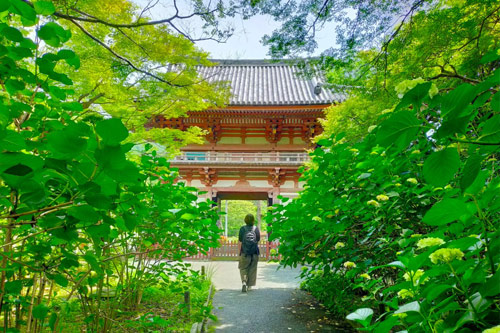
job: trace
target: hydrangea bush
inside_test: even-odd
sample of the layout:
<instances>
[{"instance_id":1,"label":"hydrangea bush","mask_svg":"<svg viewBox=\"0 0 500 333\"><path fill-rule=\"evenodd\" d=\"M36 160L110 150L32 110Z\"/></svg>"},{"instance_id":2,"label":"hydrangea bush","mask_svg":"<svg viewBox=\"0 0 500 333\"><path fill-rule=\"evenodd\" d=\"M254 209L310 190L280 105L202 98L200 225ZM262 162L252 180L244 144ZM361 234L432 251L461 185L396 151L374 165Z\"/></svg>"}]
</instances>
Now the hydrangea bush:
<instances>
[{"instance_id":1,"label":"hydrangea bush","mask_svg":"<svg viewBox=\"0 0 500 333\"><path fill-rule=\"evenodd\" d=\"M311 153L312 161L301 177L307 184L298 198L273 207L268 221L272 223L272 235L281 240L282 265L306 264L310 268L303 271L304 279L317 281L319 270L324 281L331 281L333 276L345 276L359 293L357 300L340 304L354 312L346 317L363 330L382 332L405 330L412 332L464 332L490 330L500 323L500 213L500 185L498 155L500 148L500 69L496 70L477 84L465 83L437 94L431 82L419 82L406 92L394 109L381 115L381 123L370 132L362 142L351 144L344 141L342 134L318 141L320 147ZM339 284L320 284L309 284L309 289L322 300L329 294L338 294ZM499 52L492 52L481 63L498 62Z\"/></svg>"}]
</instances>

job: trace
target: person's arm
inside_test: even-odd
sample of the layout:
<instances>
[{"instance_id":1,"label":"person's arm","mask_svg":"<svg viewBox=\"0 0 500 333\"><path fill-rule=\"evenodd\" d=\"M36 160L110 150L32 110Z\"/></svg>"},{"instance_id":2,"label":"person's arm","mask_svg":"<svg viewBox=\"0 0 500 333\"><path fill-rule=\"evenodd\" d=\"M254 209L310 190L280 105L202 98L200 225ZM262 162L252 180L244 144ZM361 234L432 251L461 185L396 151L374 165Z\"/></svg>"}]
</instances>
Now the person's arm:
<instances>
[{"instance_id":1,"label":"person's arm","mask_svg":"<svg viewBox=\"0 0 500 333\"><path fill-rule=\"evenodd\" d=\"M257 226L255 231L256 233L256 238L257 242L259 242L261 237L260 235L260 231L258 227Z\"/></svg>"}]
</instances>

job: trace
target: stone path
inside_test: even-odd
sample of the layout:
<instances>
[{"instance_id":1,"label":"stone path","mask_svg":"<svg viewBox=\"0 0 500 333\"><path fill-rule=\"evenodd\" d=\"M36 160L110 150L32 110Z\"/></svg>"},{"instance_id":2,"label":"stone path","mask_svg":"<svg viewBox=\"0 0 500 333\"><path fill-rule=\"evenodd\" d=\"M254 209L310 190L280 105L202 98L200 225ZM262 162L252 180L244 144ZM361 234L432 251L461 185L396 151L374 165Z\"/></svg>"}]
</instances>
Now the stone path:
<instances>
[{"instance_id":1,"label":"stone path","mask_svg":"<svg viewBox=\"0 0 500 333\"><path fill-rule=\"evenodd\" d=\"M298 289L300 284L298 277L301 268L291 269L278 268L278 264L272 263L259 262L256 289L252 290L247 293L242 293L237 262L219 262L193 262L193 269L199 269L204 264L217 290L213 299L214 313L218 318L217 322L211 322L209 332L248 333L311 332L346 332L345 326L334 325L325 317L325 313L310 295Z\"/></svg>"}]
</instances>

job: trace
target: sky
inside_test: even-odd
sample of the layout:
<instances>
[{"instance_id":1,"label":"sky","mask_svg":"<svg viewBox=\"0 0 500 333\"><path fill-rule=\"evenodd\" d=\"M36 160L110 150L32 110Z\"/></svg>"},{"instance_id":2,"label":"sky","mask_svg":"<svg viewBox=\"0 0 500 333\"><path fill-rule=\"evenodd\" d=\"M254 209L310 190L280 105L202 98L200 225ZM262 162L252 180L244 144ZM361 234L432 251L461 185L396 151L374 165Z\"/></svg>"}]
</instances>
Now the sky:
<instances>
[{"instance_id":1,"label":"sky","mask_svg":"<svg viewBox=\"0 0 500 333\"><path fill-rule=\"evenodd\" d=\"M279 23L274 21L270 16L257 15L247 20L237 19L232 21L235 31L233 36L225 43L219 43L212 41L208 41L198 42L197 45L206 51L210 51L212 59L269 59L268 50L260 41L265 34L271 34L273 30L279 27ZM333 25L329 25L317 33L317 41L319 46L316 53L308 56L317 56L322 51L330 47L334 46L334 41L331 32Z\"/></svg>"},{"instance_id":2,"label":"sky","mask_svg":"<svg viewBox=\"0 0 500 333\"><path fill-rule=\"evenodd\" d=\"M201 41L196 43L198 47L211 54L210 58L215 59L269 59L268 50L260 41L265 34L271 34L273 30L279 27L279 23L274 21L270 16L258 15L246 20L239 18L233 18L228 22L235 29L232 37L225 43L220 43L213 41ZM331 32L334 28L333 23L318 32L316 39L319 45L317 51L313 54L306 54L303 56L317 56L322 51L330 47L334 46L333 34ZM170 15L172 8L168 0L161 0L158 4L147 12L148 16L155 20L162 19ZM179 25L190 30L198 30L196 21L191 21L187 22L181 22ZM179 0L178 4L181 9L181 14L186 14L192 12L186 6L186 0ZM144 8L150 0L131 0L143 8Z\"/></svg>"}]
</instances>

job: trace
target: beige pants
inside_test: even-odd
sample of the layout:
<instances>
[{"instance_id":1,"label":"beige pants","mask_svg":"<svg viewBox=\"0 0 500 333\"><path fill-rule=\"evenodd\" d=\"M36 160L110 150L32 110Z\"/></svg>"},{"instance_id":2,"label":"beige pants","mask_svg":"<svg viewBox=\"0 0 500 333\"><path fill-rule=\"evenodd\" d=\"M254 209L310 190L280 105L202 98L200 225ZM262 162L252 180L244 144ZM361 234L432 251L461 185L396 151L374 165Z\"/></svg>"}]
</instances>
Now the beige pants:
<instances>
[{"instance_id":1,"label":"beige pants","mask_svg":"<svg viewBox=\"0 0 500 333\"><path fill-rule=\"evenodd\" d=\"M257 266L259 258L258 253L253 255L242 255L240 256L238 268L240 269L240 274L242 283L246 283L247 286L256 286Z\"/></svg>"}]
</instances>

